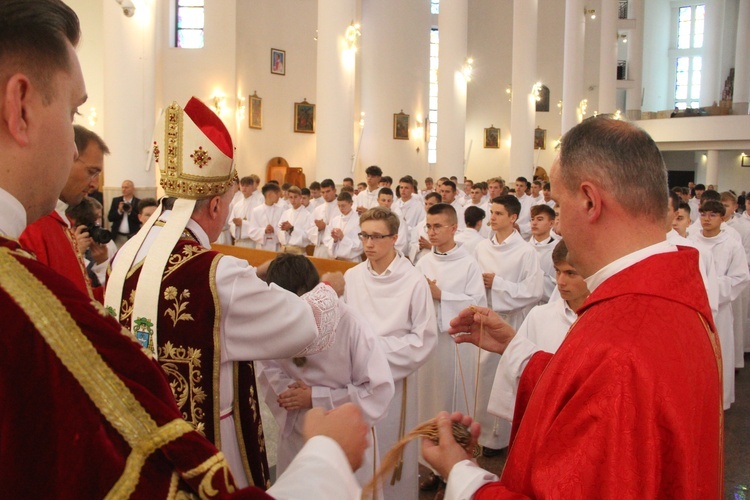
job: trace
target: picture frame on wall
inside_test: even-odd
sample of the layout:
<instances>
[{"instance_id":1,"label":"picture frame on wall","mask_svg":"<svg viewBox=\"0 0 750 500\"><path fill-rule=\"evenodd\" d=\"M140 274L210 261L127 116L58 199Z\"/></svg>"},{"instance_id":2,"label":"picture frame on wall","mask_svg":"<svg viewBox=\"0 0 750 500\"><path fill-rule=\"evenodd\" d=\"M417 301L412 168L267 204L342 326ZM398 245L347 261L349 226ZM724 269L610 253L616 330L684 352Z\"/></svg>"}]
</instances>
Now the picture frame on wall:
<instances>
[{"instance_id":1,"label":"picture frame on wall","mask_svg":"<svg viewBox=\"0 0 750 500\"><path fill-rule=\"evenodd\" d=\"M301 102L294 102L294 132L299 133L315 133L315 105L307 102L306 98Z\"/></svg>"},{"instance_id":2,"label":"picture frame on wall","mask_svg":"<svg viewBox=\"0 0 750 500\"><path fill-rule=\"evenodd\" d=\"M249 96L249 128L258 129L262 129L262 98L258 96L256 91L253 95Z\"/></svg>"},{"instance_id":3,"label":"picture frame on wall","mask_svg":"<svg viewBox=\"0 0 750 500\"><path fill-rule=\"evenodd\" d=\"M484 148L500 148L500 129L495 127L492 125L488 128L484 128Z\"/></svg>"},{"instance_id":4,"label":"picture frame on wall","mask_svg":"<svg viewBox=\"0 0 750 500\"><path fill-rule=\"evenodd\" d=\"M285 75L286 58L284 50L277 49L271 48L271 73L279 75Z\"/></svg>"},{"instance_id":5,"label":"picture frame on wall","mask_svg":"<svg viewBox=\"0 0 750 500\"><path fill-rule=\"evenodd\" d=\"M744 167L750 167L750 156L743 154L741 157L741 166Z\"/></svg>"},{"instance_id":6,"label":"picture frame on wall","mask_svg":"<svg viewBox=\"0 0 750 500\"><path fill-rule=\"evenodd\" d=\"M397 140L409 140L409 121L410 115L406 114L402 110L398 113L394 113L393 118L393 138Z\"/></svg>"},{"instance_id":7,"label":"picture frame on wall","mask_svg":"<svg viewBox=\"0 0 750 500\"><path fill-rule=\"evenodd\" d=\"M538 126L534 131L534 149L537 150L537 149L544 150L546 149L546 129L542 129Z\"/></svg>"}]
</instances>

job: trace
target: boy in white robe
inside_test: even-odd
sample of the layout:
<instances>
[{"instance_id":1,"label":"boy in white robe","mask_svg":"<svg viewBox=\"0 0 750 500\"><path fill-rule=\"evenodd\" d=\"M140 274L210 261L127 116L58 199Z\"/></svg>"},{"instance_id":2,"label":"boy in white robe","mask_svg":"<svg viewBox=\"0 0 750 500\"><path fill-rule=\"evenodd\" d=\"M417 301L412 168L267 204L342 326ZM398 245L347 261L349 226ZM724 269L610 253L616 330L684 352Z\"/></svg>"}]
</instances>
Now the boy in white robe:
<instances>
[{"instance_id":1,"label":"boy in white robe","mask_svg":"<svg viewBox=\"0 0 750 500\"><path fill-rule=\"evenodd\" d=\"M305 411L313 407L331 410L350 401L359 407L366 422L372 426L385 415L394 393L394 386L387 358L374 333L351 308L339 302L340 318L332 345L326 351L303 357L257 362L259 388L279 425L277 478L283 473L304 444L303 424ZM272 261L267 270L266 280L301 296L319 283L318 272L306 256L282 254ZM356 475L361 487L372 477L375 463L374 448L372 442Z\"/></svg>"},{"instance_id":2,"label":"boy in white robe","mask_svg":"<svg viewBox=\"0 0 750 500\"><path fill-rule=\"evenodd\" d=\"M734 358L735 368L744 368L744 353L745 349L744 340L744 333L748 323L746 318L748 297L750 293L750 288L746 288L737 299L733 300L732 307L734 320L735 360ZM721 202L726 211L723 221L730 227L734 229L740 234L742 245L745 251L746 257L750 257L750 219L743 218L737 212L738 205L736 196L731 192L721 192Z\"/></svg>"},{"instance_id":3,"label":"boy in white robe","mask_svg":"<svg viewBox=\"0 0 750 500\"><path fill-rule=\"evenodd\" d=\"M486 306L486 297L481 272L475 258L467 253L463 247L454 240L457 228L456 210L448 204L436 204L427 211L426 222L427 233L433 246L432 252L422 258L415 266L427 279L437 316L438 338L437 346L427 362L419 369L419 421L428 420L441 411L459 411L465 414L474 414L475 383L479 349L471 344L471 349L463 349L464 344L456 345L447 333L451 320L463 309L472 305ZM438 484L429 478L420 485L423 490Z\"/></svg>"},{"instance_id":4,"label":"boy in white robe","mask_svg":"<svg viewBox=\"0 0 750 500\"><path fill-rule=\"evenodd\" d=\"M438 191L442 198L441 202L449 204L456 209L458 220L458 227L459 231L463 231L465 227L464 217L463 216L464 208L457 196L458 193L456 185L452 180L444 180L439 186Z\"/></svg>"},{"instance_id":5,"label":"boy in white robe","mask_svg":"<svg viewBox=\"0 0 750 500\"><path fill-rule=\"evenodd\" d=\"M400 197L395 204L410 228L415 228L425 216L425 210L419 198L414 195L414 182L411 176L404 176L399 181L399 189Z\"/></svg>"},{"instance_id":6,"label":"boy in white robe","mask_svg":"<svg viewBox=\"0 0 750 500\"><path fill-rule=\"evenodd\" d=\"M690 235L690 239L711 252L713 256L719 285L719 310L715 321L719 336L723 363L724 409L728 409L734 401L734 370L735 348L733 322L732 303L741 293L750 281L746 256L741 244L722 229L722 219L725 214L725 207L719 202L712 199L703 202L699 210L702 230Z\"/></svg>"},{"instance_id":7,"label":"boy in white robe","mask_svg":"<svg viewBox=\"0 0 750 500\"><path fill-rule=\"evenodd\" d=\"M321 199L324 201L314 209L313 216L313 222L315 226L311 234L311 241L316 245L313 256L317 257L326 258L331 258L327 248L323 242L327 226L332 220L336 216L340 214L338 207L335 183L330 179L324 179L320 184Z\"/></svg>"},{"instance_id":8,"label":"boy in white robe","mask_svg":"<svg viewBox=\"0 0 750 500\"><path fill-rule=\"evenodd\" d=\"M542 182L538 180L534 180L531 184L531 194L530 192L531 204L532 206L538 204L543 203L543 198L541 193L542 189Z\"/></svg>"},{"instance_id":9,"label":"boy in white robe","mask_svg":"<svg viewBox=\"0 0 750 500\"><path fill-rule=\"evenodd\" d=\"M309 188L310 192L310 210L313 211L316 207L325 202L321 192L321 183L316 181L315 181L310 184Z\"/></svg>"},{"instance_id":10,"label":"boy in white robe","mask_svg":"<svg viewBox=\"0 0 750 500\"><path fill-rule=\"evenodd\" d=\"M558 240L549 234L554 224L555 214L554 210L545 204L532 206L530 210L531 214L531 221L530 225L532 235L529 241L534 248L539 254L541 267L544 274L544 294L542 299L542 303L548 302L556 284L555 278L556 274L551 255L554 248Z\"/></svg>"},{"instance_id":11,"label":"boy in white robe","mask_svg":"<svg viewBox=\"0 0 750 500\"><path fill-rule=\"evenodd\" d=\"M337 202L340 214L333 218L326 231L324 238L324 243L331 258L353 262L361 262L362 250L362 244L359 238L359 218L353 208L353 200L351 196L348 192L343 192L338 195Z\"/></svg>"},{"instance_id":12,"label":"boy in white robe","mask_svg":"<svg viewBox=\"0 0 750 500\"><path fill-rule=\"evenodd\" d=\"M410 234L415 229L409 226L401 213L394 211L399 217L400 221L398 232L398 237L396 243L396 250L411 260L409 253L410 241ZM380 189L378 196L378 205L386 208L391 209L393 204L393 191L389 188L385 187Z\"/></svg>"},{"instance_id":13,"label":"boy in white robe","mask_svg":"<svg viewBox=\"0 0 750 500\"><path fill-rule=\"evenodd\" d=\"M277 204L281 193L280 187L274 183L268 183L263 186L262 191L264 199L264 203L256 207L252 210L250 220L248 226L248 235L255 243L257 248L272 251L279 251L279 243L276 232L280 217L284 210Z\"/></svg>"},{"instance_id":14,"label":"boy in white robe","mask_svg":"<svg viewBox=\"0 0 750 500\"><path fill-rule=\"evenodd\" d=\"M370 165L365 171L367 181L366 184L366 189L359 192L354 200L357 214L360 215L369 209L378 206L378 196L380 189L379 185L382 175L382 169L375 165Z\"/></svg>"},{"instance_id":15,"label":"boy in white robe","mask_svg":"<svg viewBox=\"0 0 750 500\"><path fill-rule=\"evenodd\" d=\"M263 195L257 189L253 176L242 177L240 181L239 199L233 198L233 204L230 209L229 224L228 230L234 240L234 245L249 248L255 248L255 242L249 236L249 220L252 214L252 210L263 203L264 199Z\"/></svg>"},{"instance_id":16,"label":"boy in white robe","mask_svg":"<svg viewBox=\"0 0 750 500\"><path fill-rule=\"evenodd\" d=\"M503 317L513 328L518 328L530 309L539 302L543 294L543 277L538 254L530 244L514 229L521 207L520 201L514 195L503 195L492 200L490 222L495 235L477 246L476 255L483 277L488 299L488 306ZM487 413L487 405L499 358L497 354L483 351L480 361L480 380L478 410L475 418L482 426L479 444L483 446L485 455L492 456L508 445L510 434L510 424Z\"/></svg>"},{"instance_id":17,"label":"boy in white robe","mask_svg":"<svg viewBox=\"0 0 750 500\"><path fill-rule=\"evenodd\" d=\"M345 302L362 315L380 338L388 359L395 384L395 394L386 417L376 425L379 455L383 456L408 432L418 424L417 403L418 378L417 371L429 358L437 342L437 329L433 302L427 281L412 265L409 261L395 250L399 221L398 217L386 208L377 207L362 214L360 223L366 261L348 270L345 275L346 287L344 295ZM418 491L418 446L412 441L404 450L403 465L397 468L396 484L390 485L391 475L383 482L384 498L399 499L416 498Z\"/></svg>"},{"instance_id":18,"label":"boy in white robe","mask_svg":"<svg viewBox=\"0 0 750 500\"><path fill-rule=\"evenodd\" d=\"M471 190L471 202L465 205L465 210L472 206L483 210L485 214L489 214L489 202L483 199L482 183L476 183ZM482 237L487 238L491 235L490 229L487 224L483 224L478 230Z\"/></svg>"},{"instance_id":19,"label":"boy in white robe","mask_svg":"<svg viewBox=\"0 0 750 500\"><path fill-rule=\"evenodd\" d=\"M531 217L530 208L534 203L532 198L526 192L529 183L525 177L518 177L515 182L515 195L521 204L521 208L516 223L519 229L521 235L524 240L528 241L531 235L530 222Z\"/></svg>"},{"instance_id":20,"label":"boy in white robe","mask_svg":"<svg viewBox=\"0 0 750 500\"><path fill-rule=\"evenodd\" d=\"M563 341L570 327L577 318L576 312L583 304L590 293L583 278L567 261L568 251L564 241L559 241L554 248L551 257L554 265L560 298L543 305L535 306L529 313L518 330L517 334L500 359L493 384L492 393L488 407L490 413L512 422L519 382L528 357L528 353L540 350L551 353L555 353Z\"/></svg>"},{"instance_id":21,"label":"boy in white robe","mask_svg":"<svg viewBox=\"0 0 750 500\"><path fill-rule=\"evenodd\" d=\"M467 229L455 235L455 241L461 243L466 252L474 258L476 254L476 248L479 243L487 239L481 233L481 228L490 228L485 222L486 216L486 212L482 209L476 206L468 206L464 213L464 218Z\"/></svg>"},{"instance_id":22,"label":"boy in white robe","mask_svg":"<svg viewBox=\"0 0 750 500\"><path fill-rule=\"evenodd\" d=\"M410 260L415 263L421 258L426 255L431 251L432 246L429 241L427 234L424 228L426 224L426 218L417 225L411 233L410 236L411 241L409 255ZM437 192L432 192L425 196L424 206L426 212L432 206L442 202L442 196Z\"/></svg>"},{"instance_id":23,"label":"boy in white robe","mask_svg":"<svg viewBox=\"0 0 750 500\"><path fill-rule=\"evenodd\" d=\"M308 211L301 205L301 190L296 186L291 186L288 190L288 200L291 206L281 216L276 232L282 251L290 253L305 254L307 246L311 244L308 233L312 231L312 218Z\"/></svg>"}]
</instances>

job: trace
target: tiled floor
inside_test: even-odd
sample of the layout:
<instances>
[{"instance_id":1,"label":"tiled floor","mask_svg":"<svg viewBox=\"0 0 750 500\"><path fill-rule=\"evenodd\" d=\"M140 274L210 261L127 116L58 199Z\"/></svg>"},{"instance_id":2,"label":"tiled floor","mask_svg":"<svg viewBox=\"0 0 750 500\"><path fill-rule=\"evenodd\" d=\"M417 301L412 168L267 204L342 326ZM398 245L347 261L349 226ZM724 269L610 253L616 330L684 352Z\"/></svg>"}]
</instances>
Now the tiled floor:
<instances>
[{"instance_id":1,"label":"tiled floor","mask_svg":"<svg viewBox=\"0 0 750 500\"><path fill-rule=\"evenodd\" d=\"M750 354L745 354L745 367L736 374L735 386L736 400L729 411L724 412L725 446L725 498L735 500L750 500ZM497 473L502 470L507 455L503 454L497 457L479 459L479 464L487 470ZM435 497L435 492L420 492L419 500L430 500Z\"/></svg>"}]
</instances>

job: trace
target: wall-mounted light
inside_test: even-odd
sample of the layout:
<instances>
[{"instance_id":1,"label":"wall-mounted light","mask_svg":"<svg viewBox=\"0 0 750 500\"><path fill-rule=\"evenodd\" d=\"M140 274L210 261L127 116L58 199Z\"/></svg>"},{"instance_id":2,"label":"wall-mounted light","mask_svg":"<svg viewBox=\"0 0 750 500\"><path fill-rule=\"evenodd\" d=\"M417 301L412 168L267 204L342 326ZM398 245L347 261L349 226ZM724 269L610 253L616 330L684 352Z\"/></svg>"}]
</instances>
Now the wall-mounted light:
<instances>
[{"instance_id":1,"label":"wall-mounted light","mask_svg":"<svg viewBox=\"0 0 750 500\"><path fill-rule=\"evenodd\" d=\"M472 78L473 70L473 58L470 57L466 59L461 71L466 81L466 82L470 82Z\"/></svg>"},{"instance_id":2,"label":"wall-mounted light","mask_svg":"<svg viewBox=\"0 0 750 500\"><path fill-rule=\"evenodd\" d=\"M543 85L541 81L538 81L533 85L532 90L532 95L537 102L541 101L541 92Z\"/></svg>"},{"instance_id":3,"label":"wall-mounted light","mask_svg":"<svg viewBox=\"0 0 750 500\"><path fill-rule=\"evenodd\" d=\"M505 92L508 98L508 102L512 102L512 87L509 83L506 87Z\"/></svg>"},{"instance_id":4,"label":"wall-mounted light","mask_svg":"<svg viewBox=\"0 0 750 500\"><path fill-rule=\"evenodd\" d=\"M226 97L222 95L214 95L212 99L214 107L214 111L215 111L217 115L221 116L225 108Z\"/></svg>"},{"instance_id":5,"label":"wall-mounted light","mask_svg":"<svg viewBox=\"0 0 750 500\"><path fill-rule=\"evenodd\" d=\"M559 100L557 104L557 105L559 112L560 116L562 114L563 102L562 100Z\"/></svg>"},{"instance_id":6,"label":"wall-mounted light","mask_svg":"<svg viewBox=\"0 0 750 500\"><path fill-rule=\"evenodd\" d=\"M588 103L587 99L580 100L579 107L581 115L581 116L585 116L587 112L587 109Z\"/></svg>"},{"instance_id":7,"label":"wall-mounted light","mask_svg":"<svg viewBox=\"0 0 750 500\"><path fill-rule=\"evenodd\" d=\"M628 43L628 38L627 34L619 34L617 38L618 38L618 41L620 41L625 44Z\"/></svg>"},{"instance_id":8,"label":"wall-mounted light","mask_svg":"<svg viewBox=\"0 0 750 500\"><path fill-rule=\"evenodd\" d=\"M364 127L365 123L364 116L365 118L365 112L361 112L360 115L359 125L360 127Z\"/></svg>"},{"instance_id":9,"label":"wall-mounted light","mask_svg":"<svg viewBox=\"0 0 750 500\"><path fill-rule=\"evenodd\" d=\"M237 100L237 111L238 119L242 121L245 117L246 109L246 99L244 96L238 95Z\"/></svg>"},{"instance_id":10,"label":"wall-mounted light","mask_svg":"<svg viewBox=\"0 0 750 500\"><path fill-rule=\"evenodd\" d=\"M88 116L88 122L89 126L93 128L96 125L98 118L97 112L95 107L90 107L90 112Z\"/></svg>"},{"instance_id":11,"label":"wall-mounted light","mask_svg":"<svg viewBox=\"0 0 750 500\"><path fill-rule=\"evenodd\" d=\"M132 17L135 13L136 8L131 0L115 0L121 7L124 15L127 17Z\"/></svg>"},{"instance_id":12,"label":"wall-mounted light","mask_svg":"<svg viewBox=\"0 0 750 500\"><path fill-rule=\"evenodd\" d=\"M361 24L352 22L347 28L345 34L345 38L348 44L349 49L355 52L358 50L357 43L358 45L358 40L361 36Z\"/></svg>"},{"instance_id":13,"label":"wall-mounted light","mask_svg":"<svg viewBox=\"0 0 750 500\"><path fill-rule=\"evenodd\" d=\"M584 14L585 16L589 16L592 20L596 19L596 10L594 9L588 9L584 8Z\"/></svg>"},{"instance_id":14,"label":"wall-mounted light","mask_svg":"<svg viewBox=\"0 0 750 500\"><path fill-rule=\"evenodd\" d=\"M616 109L616 110L613 115L613 118L616 120L622 120L622 113L620 109Z\"/></svg>"}]
</instances>

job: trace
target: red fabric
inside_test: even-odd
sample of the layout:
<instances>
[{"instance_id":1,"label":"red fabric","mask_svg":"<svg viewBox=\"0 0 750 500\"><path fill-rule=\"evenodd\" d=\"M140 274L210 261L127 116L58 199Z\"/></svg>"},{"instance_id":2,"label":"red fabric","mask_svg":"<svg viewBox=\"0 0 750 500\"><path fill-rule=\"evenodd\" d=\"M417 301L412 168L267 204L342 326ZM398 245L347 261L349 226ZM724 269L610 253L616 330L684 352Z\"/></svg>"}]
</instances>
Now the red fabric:
<instances>
[{"instance_id":1,"label":"red fabric","mask_svg":"<svg viewBox=\"0 0 750 500\"><path fill-rule=\"evenodd\" d=\"M5 288L0 288L0 314L4 321L0 344L0 481L5 498L103 498L123 473L126 459L131 452L128 444L103 416L81 387L79 381L65 367L18 304ZM13 255L42 285L56 296L101 357L159 426L181 417L160 367L144 355L137 344L121 333L121 328L114 319L93 308L88 297L71 288L70 283L47 267L21 255ZM173 471L186 472L214 456L218 451L206 439L193 431L163 446L149 457L143 469L133 498L166 498ZM234 480L219 470L212 483L219 497L228 496ZM243 497L263 499L270 498L260 490L251 489L239 493ZM17 250L17 244L0 237L0 247ZM190 480L189 486L196 494L203 474ZM89 355L82 351L81 358L85 363Z\"/></svg>"},{"instance_id":2,"label":"red fabric","mask_svg":"<svg viewBox=\"0 0 750 500\"><path fill-rule=\"evenodd\" d=\"M231 137L222 120L202 102L193 96L183 109L183 110L190 118L218 149L229 158L233 158L233 147Z\"/></svg>"},{"instance_id":3,"label":"red fabric","mask_svg":"<svg viewBox=\"0 0 750 500\"><path fill-rule=\"evenodd\" d=\"M27 227L21 235L19 241L24 249L34 253L38 261L48 266L72 282L78 290L103 303L103 287L92 290L83 262L74 246L75 242L72 230L67 225L56 211L53 212L39 219Z\"/></svg>"},{"instance_id":4,"label":"red fabric","mask_svg":"<svg viewBox=\"0 0 750 500\"><path fill-rule=\"evenodd\" d=\"M477 500L500 498L679 498L696 499L723 498L722 388L718 336L707 333L698 314L714 329L705 291L698 269L698 252L681 246L679 252L655 255L615 275L598 287L579 311L579 320L545 368L532 359L529 372L524 372L521 383L528 400L517 400L517 416L523 415L500 482L482 487L475 496Z\"/></svg>"}]
</instances>

